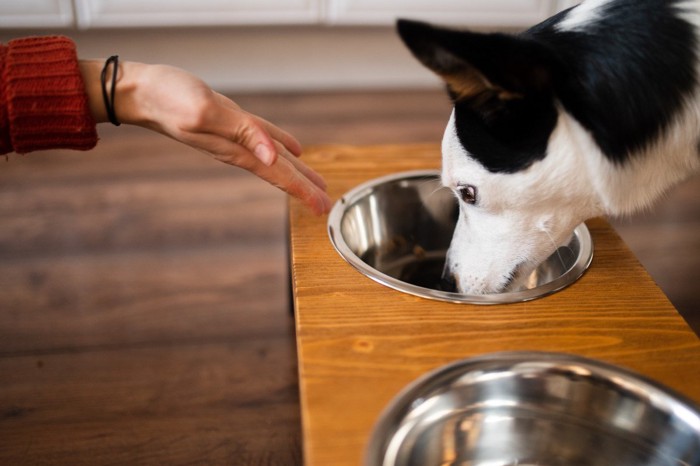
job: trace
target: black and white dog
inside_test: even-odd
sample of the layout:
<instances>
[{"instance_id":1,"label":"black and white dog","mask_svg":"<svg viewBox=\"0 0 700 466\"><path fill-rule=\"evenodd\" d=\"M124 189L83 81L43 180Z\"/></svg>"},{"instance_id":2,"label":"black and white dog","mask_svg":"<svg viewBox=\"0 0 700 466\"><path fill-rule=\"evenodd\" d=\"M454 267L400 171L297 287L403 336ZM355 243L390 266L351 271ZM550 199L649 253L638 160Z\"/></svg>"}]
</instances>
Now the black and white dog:
<instances>
[{"instance_id":1,"label":"black and white dog","mask_svg":"<svg viewBox=\"0 0 700 466\"><path fill-rule=\"evenodd\" d=\"M626 214L647 206L674 185L700 169L700 35L700 0L588 0L547 20L518 35L484 34L440 28L419 22L398 20L398 32L418 60L445 79L454 107L442 141L442 182L459 196L460 214L448 254L445 271L460 292L476 294L499 292L511 282L526 276L559 246L567 243L575 226L593 216Z\"/></svg>"}]
</instances>

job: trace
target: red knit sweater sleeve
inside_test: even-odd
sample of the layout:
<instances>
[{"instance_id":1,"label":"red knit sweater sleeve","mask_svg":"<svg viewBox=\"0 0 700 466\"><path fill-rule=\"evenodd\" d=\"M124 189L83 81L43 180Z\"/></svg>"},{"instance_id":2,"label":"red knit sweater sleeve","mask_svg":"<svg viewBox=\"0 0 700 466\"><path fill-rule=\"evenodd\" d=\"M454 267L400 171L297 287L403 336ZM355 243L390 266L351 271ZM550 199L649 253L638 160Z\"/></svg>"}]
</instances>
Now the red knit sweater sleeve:
<instances>
[{"instance_id":1,"label":"red knit sweater sleeve","mask_svg":"<svg viewBox=\"0 0 700 466\"><path fill-rule=\"evenodd\" d=\"M93 148L97 142L96 124L89 111L88 100L79 67L75 44L67 37L54 36L17 39L9 42L6 46L0 45L0 155L10 152L25 153L38 150L63 148L85 150Z\"/></svg>"}]
</instances>

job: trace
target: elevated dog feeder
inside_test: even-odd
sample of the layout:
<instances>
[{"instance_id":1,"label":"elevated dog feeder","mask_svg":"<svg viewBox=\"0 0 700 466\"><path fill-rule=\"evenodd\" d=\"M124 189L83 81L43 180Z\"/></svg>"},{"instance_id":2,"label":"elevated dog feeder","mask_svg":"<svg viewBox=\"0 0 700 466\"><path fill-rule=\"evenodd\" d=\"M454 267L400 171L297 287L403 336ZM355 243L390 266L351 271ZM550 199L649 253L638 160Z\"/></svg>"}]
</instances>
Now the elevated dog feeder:
<instances>
[{"instance_id":1,"label":"elevated dog feeder","mask_svg":"<svg viewBox=\"0 0 700 466\"><path fill-rule=\"evenodd\" d=\"M441 289L441 277L445 259L457 218L458 206L454 196L449 190L441 188L438 171L425 170L392 174L362 184L342 196L330 213L328 223L329 236L338 253L349 263L366 276L393 289L426 298L458 303L487 304L522 302L548 295L566 287L579 278L590 265L593 254L592 238L585 224L578 225L566 246L558 249L528 276L498 294L468 295Z\"/></svg>"}]
</instances>

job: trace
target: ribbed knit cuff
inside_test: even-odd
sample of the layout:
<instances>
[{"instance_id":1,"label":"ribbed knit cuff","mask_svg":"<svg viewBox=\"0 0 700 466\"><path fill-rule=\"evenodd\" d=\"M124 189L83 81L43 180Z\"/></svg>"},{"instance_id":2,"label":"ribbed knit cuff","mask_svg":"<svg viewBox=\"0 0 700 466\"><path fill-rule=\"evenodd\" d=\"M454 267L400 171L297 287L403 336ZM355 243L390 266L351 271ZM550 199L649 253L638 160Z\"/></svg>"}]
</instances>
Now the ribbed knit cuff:
<instances>
[{"instance_id":1,"label":"ribbed knit cuff","mask_svg":"<svg viewBox=\"0 0 700 466\"><path fill-rule=\"evenodd\" d=\"M7 53L7 49L4 45L0 44L0 154L6 154L13 151L9 130L9 124L7 112L7 107L5 94L4 73L5 62Z\"/></svg>"},{"instance_id":2,"label":"ribbed knit cuff","mask_svg":"<svg viewBox=\"0 0 700 466\"><path fill-rule=\"evenodd\" d=\"M87 96L79 67L75 45L70 39L63 37L34 37L10 41L7 47L3 70L10 139L15 152L24 153L38 150L63 148L85 150L93 148L97 142L96 124L90 113Z\"/></svg>"}]
</instances>

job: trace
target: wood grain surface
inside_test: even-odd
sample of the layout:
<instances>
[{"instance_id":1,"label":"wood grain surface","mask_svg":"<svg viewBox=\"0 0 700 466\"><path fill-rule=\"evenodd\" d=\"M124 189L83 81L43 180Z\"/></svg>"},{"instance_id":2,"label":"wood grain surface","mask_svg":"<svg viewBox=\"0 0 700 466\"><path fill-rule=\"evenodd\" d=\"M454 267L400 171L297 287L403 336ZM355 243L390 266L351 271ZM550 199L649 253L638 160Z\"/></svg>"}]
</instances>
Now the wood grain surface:
<instances>
[{"instance_id":1,"label":"wood grain surface","mask_svg":"<svg viewBox=\"0 0 700 466\"><path fill-rule=\"evenodd\" d=\"M181 145L154 134L121 127L118 136L107 137L90 153L59 151L16 156L0 163L0 465L226 465L285 466L301 464L299 410L293 321L289 311L285 195L244 171L228 167Z\"/></svg>"},{"instance_id":2,"label":"wood grain surface","mask_svg":"<svg viewBox=\"0 0 700 466\"><path fill-rule=\"evenodd\" d=\"M528 350L572 353L620 365L652 378L700 402L700 341L608 223L600 218L587 222L594 240L595 256L590 269L578 282L551 296L526 303L490 306L443 303L415 297L389 289L360 274L337 254L327 238L325 219L314 217L292 200L290 214L293 278L295 300L305 465L359 465L370 431L381 410L404 386L429 370L459 359L499 351ZM360 147L334 145L317 148L305 158L326 177L335 198L364 181L393 172L439 167L439 146L433 145L377 146Z\"/></svg>"}]
</instances>

